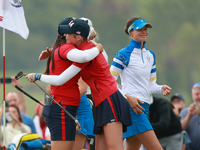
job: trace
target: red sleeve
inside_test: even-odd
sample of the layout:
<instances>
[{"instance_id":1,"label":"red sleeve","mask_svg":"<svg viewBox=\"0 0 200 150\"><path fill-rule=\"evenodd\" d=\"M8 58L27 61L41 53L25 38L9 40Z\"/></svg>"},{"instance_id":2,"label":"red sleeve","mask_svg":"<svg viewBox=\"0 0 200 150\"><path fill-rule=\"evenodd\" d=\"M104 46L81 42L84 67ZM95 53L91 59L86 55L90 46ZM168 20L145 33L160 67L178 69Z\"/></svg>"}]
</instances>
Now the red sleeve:
<instances>
[{"instance_id":1,"label":"red sleeve","mask_svg":"<svg viewBox=\"0 0 200 150\"><path fill-rule=\"evenodd\" d=\"M62 45L62 50L60 50L60 54L63 59L67 59L67 57L66 57L69 51L73 49L77 49L74 45L70 44L64 43L64 45Z\"/></svg>"}]
</instances>

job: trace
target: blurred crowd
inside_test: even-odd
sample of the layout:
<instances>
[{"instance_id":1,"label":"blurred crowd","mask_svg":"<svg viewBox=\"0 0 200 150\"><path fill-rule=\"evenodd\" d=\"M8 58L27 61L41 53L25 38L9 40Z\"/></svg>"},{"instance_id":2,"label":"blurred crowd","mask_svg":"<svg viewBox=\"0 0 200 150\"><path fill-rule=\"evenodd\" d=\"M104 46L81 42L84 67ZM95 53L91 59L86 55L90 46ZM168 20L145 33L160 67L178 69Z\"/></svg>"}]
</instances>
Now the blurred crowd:
<instances>
[{"instance_id":1,"label":"blurred crowd","mask_svg":"<svg viewBox=\"0 0 200 150\"><path fill-rule=\"evenodd\" d=\"M27 111L26 100L24 94L20 91L16 92L10 91L6 94L5 101L5 114L4 114L3 109L3 102L0 109L0 146L2 146L4 137L5 137L5 146L8 146L16 135L24 133L37 133L41 138L46 140L50 140L50 135L46 124L42 115L43 106L39 105L39 103L36 107L34 116L31 116L27 115ZM20 81L15 79L14 77L10 77L11 81L10 84L14 86L16 85L20 87L22 87ZM5 115L5 134L4 131L4 116Z\"/></svg>"},{"instance_id":2,"label":"blurred crowd","mask_svg":"<svg viewBox=\"0 0 200 150\"><path fill-rule=\"evenodd\" d=\"M152 125L158 139L163 148L166 149L195 150L199 150L200 128L200 83L195 83L191 90L191 97L193 101L190 106L186 108L185 100L181 94L176 93L172 96L170 100L154 96L151 104L149 110L149 119ZM36 107L34 116L29 116L25 113L27 109L25 97L20 91L17 93L11 91L7 93L5 103L6 108L5 113L6 122L5 124L6 132L4 133L3 126L3 105L1 105L0 112L0 126L1 124L0 133L0 138L1 146L3 143L3 138L5 133L6 137L6 147L12 142L13 137L21 133L37 133L41 138L46 140L50 140L50 133L42 114L43 106L38 103ZM12 81L11 83L13 86L17 85L21 87L20 81L16 79L11 77ZM90 149L88 142L86 140L85 144L85 148ZM50 86L48 85L46 89L47 93L50 93ZM143 145L140 149L146 149Z\"/></svg>"}]
</instances>

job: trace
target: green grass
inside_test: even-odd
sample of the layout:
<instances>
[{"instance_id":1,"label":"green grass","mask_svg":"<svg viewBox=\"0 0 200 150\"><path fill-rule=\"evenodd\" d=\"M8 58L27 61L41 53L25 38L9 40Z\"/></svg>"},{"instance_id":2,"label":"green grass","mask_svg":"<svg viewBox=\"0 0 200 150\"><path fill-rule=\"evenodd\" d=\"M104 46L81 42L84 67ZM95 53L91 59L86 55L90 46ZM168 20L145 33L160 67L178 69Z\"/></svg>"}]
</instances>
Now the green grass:
<instances>
[{"instance_id":1,"label":"green grass","mask_svg":"<svg viewBox=\"0 0 200 150\"><path fill-rule=\"evenodd\" d=\"M43 101L44 99L44 92L38 87L33 83L28 82L25 76L19 79L19 80L21 84L23 90L25 91L35 98L40 101ZM35 114L35 110L37 103L25 95L26 102L27 108L27 114L31 116L33 116ZM5 84L5 94L6 94L11 91L18 92L20 92L15 87L10 84ZM6 71L6 77L14 76L20 71ZM46 88L47 84L39 81L37 81L38 86L39 84L46 92ZM0 91L1 91L0 95L2 96L2 102L4 98L3 97L4 90L3 89L3 84L1 84L0 87ZM3 72L0 76L3 77ZM40 71L38 72L42 72L44 71Z\"/></svg>"}]
</instances>

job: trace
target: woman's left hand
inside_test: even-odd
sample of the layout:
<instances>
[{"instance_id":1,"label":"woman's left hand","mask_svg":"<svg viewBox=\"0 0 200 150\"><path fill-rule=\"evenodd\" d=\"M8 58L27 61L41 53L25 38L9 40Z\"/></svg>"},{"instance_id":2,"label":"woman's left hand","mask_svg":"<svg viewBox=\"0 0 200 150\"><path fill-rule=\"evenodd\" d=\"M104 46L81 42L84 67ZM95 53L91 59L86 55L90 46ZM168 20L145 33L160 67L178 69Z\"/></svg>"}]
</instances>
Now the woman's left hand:
<instances>
[{"instance_id":1,"label":"woman's left hand","mask_svg":"<svg viewBox=\"0 0 200 150\"><path fill-rule=\"evenodd\" d=\"M42 60L47 59L50 55L52 51L52 49L47 47L46 50L42 51L38 59L39 61Z\"/></svg>"},{"instance_id":2,"label":"woman's left hand","mask_svg":"<svg viewBox=\"0 0 200 150\"><path fill-rule=\"evenodd\" d=\"M164 96L168 96L171 92L172 89L168 86L167 85L163 85L161 91L162 89L162 92Z\"/></svg>"},{"instance_id":3,"label":"woman's left hand","mask_svg":"<svg viewBox=\"0 0 200 150\"><path fill-rule=\"evenodd\" d=\"M32 83L33 82L37 81L35 79L35 74L37 73L28 73L30 74L26 75L27 80Z\"/></svg>"},{"instance_id":4,"label":"woman's left hand","mask_svg":"<svg viewBox=\"0 0 200 150\"><path fill-rule=\"evenodd\" d=\"M131 96L127 94L124 95L127 97L127 101L135 113L138 114L138 113L142 114L145 113L141 110L146 110L139 104L140 103L138 102L143 103L141 100L135 97Z\"/></svg>"}]
</instances>

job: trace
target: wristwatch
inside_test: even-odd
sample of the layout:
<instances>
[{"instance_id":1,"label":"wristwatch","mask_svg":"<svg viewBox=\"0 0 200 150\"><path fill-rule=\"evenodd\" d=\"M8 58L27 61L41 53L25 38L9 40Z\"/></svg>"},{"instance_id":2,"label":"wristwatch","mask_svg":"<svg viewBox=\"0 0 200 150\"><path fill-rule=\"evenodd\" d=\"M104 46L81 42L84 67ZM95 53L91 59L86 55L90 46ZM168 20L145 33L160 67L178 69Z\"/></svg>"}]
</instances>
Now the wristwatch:
<instances>
[{"instance_id":1,"label":"wristwatch","mask_svg":"<svg viewBox=\"0 0 200 150\"><path fill-rule=\"evenodd\" d=\"M37 73L36 72L35 77L36 80L40 80L41 76L41 73Z\"/></svg>"}]
</instances>

